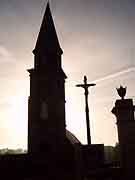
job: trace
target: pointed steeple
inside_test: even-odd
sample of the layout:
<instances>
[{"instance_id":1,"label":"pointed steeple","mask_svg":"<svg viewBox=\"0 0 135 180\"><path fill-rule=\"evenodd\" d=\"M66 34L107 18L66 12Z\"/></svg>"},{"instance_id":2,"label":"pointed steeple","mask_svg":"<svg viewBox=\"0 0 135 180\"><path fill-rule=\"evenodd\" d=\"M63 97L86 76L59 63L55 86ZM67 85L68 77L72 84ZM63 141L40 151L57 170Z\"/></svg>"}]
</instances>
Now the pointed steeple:
<instances>
[{"instance_id":1,"label":"pointed steeple","mask_svg":"<svg viewBox=\"0 0 135 180\"><path fill-rule=\"evenodd\" d=\"M48 1L45 12L41 26L40 30L36 44L35 49L33 51L34 54L36 54L36 52L40 52L44 54L46 53L49 54L60 54L60 56L63 52L60 46L57 35L54 24L50 8L49 3Z\"/></svg>"}]
</instances>

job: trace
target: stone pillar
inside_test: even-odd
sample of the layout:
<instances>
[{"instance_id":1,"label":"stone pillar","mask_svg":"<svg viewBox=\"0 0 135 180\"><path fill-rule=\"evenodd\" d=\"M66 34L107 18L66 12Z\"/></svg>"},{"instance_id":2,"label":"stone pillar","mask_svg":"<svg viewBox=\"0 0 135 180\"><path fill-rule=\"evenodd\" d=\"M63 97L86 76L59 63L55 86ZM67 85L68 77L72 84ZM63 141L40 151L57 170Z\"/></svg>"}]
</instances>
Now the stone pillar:
<instances>
[{"instance_id":1,"label":"stone pillar","mask_svg":"<svg viewBox=\"0 0 135 180\"><path fill-rule=\"evenodd\" d=\"M118 132L118 136L120 148L120 163L121 167L126 171L124 172L133 172L133 169L135 169L135 128L134 111L133 100L131 99L122 99L120 100L116 100L115 106L112 110L112 112L116 117L116 121Z\"/></svg>"}]
</instances>

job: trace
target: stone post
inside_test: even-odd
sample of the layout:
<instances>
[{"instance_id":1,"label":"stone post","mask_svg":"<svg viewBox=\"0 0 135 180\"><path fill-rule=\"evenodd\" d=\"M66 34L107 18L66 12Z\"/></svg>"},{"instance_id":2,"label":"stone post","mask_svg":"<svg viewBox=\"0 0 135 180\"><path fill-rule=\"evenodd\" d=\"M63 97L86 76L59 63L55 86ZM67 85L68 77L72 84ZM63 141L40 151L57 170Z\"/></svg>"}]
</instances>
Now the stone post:
<instances>
[{"instance_id":1,"label":"stone post","mask_svg":"<svg viewBox=\"0 0 135 180\"><path fill-rule=\"evenodd\" d=\"M120 100L116 100L115 106L112 110L112 112L116 117L116 122L118 131L118 135L120 150L120 164L122 169L128 174L135 171L132 170L135 169L135 128L134 111L133 100L131 99L122 99Z\"/></svg>"}]
</instances>

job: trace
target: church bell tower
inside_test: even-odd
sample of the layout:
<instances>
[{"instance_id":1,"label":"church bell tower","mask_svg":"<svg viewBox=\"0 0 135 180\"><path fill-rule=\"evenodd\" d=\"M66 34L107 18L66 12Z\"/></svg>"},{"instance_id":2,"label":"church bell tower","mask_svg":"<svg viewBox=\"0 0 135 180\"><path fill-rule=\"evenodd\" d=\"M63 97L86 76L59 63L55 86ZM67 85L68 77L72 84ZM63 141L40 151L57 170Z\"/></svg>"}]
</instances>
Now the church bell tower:
<instances>
[{"instance_id":1,"label":"church bell tower","mask_svg":"<svg viewBox=\"0 0 135 180\"><path fill-rule=\"evenodd\" d=\"M61 64L62 49L61 49L56 32L54 24L49 5L48 2L45 12L36 44L34 51L33 49L34 59L34 68L27 70L30 74L30 92L28 108L28 153L44 152L48 150L50 152L56 150L59 145L63 143L66 137L65 120L65 88L64 84L65 82L66 76L62 69Z\"/></svg>"}]
</instances>

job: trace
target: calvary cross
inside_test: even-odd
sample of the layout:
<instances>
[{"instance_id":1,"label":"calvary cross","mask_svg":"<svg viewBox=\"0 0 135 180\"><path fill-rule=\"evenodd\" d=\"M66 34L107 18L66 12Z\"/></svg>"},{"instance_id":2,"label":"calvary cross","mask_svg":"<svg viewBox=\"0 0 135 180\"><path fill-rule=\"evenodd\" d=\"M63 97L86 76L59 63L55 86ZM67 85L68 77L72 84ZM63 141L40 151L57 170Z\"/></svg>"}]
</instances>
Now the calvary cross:
<instances>
[{"instance_id":1,"label":"calvary cross","mask_svg":"<svg viewBox=\"0 0 135 180\"><path fill-rule=\"evenodd\" d=\"M84 84L80 84L76 85L76 87L80 87L84 88L85 91L84 95L85 93L85 105L86 119L87 133L87 141L89 146L91 143L90 127L89 118L89 112L88 99L88 95L89 93L88 88L92 86L93 86L97 85L93 83L89 84L87 84L87 78L88 77L84 76Z\"/></svg>"}]
</instances>

